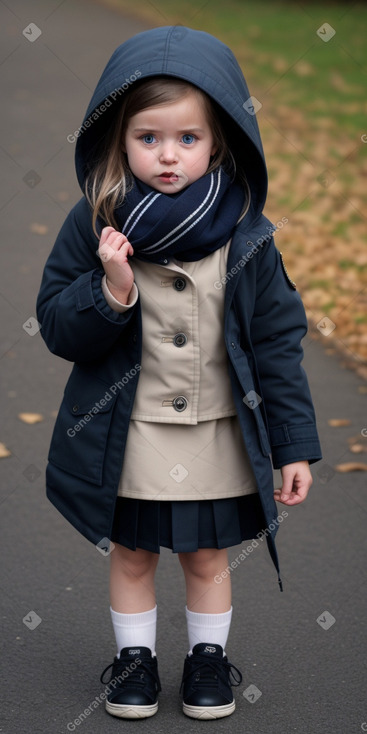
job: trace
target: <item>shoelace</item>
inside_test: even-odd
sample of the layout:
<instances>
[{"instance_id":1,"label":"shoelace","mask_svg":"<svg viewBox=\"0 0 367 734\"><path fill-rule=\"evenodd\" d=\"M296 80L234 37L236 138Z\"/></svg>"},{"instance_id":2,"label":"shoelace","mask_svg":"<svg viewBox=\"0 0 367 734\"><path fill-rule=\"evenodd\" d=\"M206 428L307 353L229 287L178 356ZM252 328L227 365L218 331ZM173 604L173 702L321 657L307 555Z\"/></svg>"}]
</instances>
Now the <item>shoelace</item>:
<instances>
[{"instance_id":1,"label":"shoelace","mask_svg":"<svg viewBox=\"0 0 367 734\"><path fill-rule=\"evenodd\" d=\"M227 684L227 677L228 675L230 685L235 687L240 685L242 681L242 675L238 668L228 661L219 661L213 662L198 655L194 658L199 658L198 663L195 659L195 667L184 675L181 684L180 691L182 690L185 680L192 676L198 676L195 682L199 682L206 686L218 687L219 678L220 679ZM233 670L238 676L238 677L232 672Z\"/></svg>"},{"instance_id":2,"label":"shoelace","mask_svg":"<svg viewBox=\"0 0 367 734\"><path fill-rule=\"evenodd\" d=\"M114 679L122 675L124 671L128 672L127 677L123 676L119 684L120 687L133 686L134 688L138 687L142 687L146 685L145 674L148 674L158 686L158 690L161 690L159 679L148 663L144 661L140 662L135 669L130 670L131 660L124 658L113 662L105 668L100 677L100 681L104 684L109 684ZM105 682L104 677L107 671L112 668L111 676L109 680Z\"/></svg>"}]
</instances>

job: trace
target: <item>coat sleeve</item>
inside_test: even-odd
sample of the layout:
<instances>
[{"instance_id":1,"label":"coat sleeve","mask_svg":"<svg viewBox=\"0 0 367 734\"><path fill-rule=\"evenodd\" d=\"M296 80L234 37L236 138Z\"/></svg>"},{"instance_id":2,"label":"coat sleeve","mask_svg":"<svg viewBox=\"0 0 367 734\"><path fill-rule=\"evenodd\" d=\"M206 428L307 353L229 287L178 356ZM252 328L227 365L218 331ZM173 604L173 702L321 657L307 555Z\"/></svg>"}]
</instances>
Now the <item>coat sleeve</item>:
<instances>
[{"instance_id":1,"label":"coat sleeve","mask_svg":"<svg viewBox=\"0 0 367 734\"><path fill-rule=\"evenodd\" d=\"M272 240L262 251L257 270L256 302L251 325L251 337L268 426L274 469L298 461L307 460L312 463L322 458L316 425L315 413L306 374L301 364L303 357L301 341L307 332L307 320L301 299L285 270L280 254Z\"/></svg>"},{"instance_id":2,"label":"coat sleeve","mask_svg":"<svg viewBox=\"0 0 367 734\"><path fill-rule=\"evenodd\" d=\"M37 316L41 326L41 334L51 352L67 360L75 362L84 362L101 358L114 344L119 339L136 312L136 306L123 313L113 310L108 304L103 294L101 283L104 271L97 253L98 240L93 231L91 223L91 213L87 202L83 197L71 211L62 227L46 263L37 300Z\"/></svg>"}]
</instances>

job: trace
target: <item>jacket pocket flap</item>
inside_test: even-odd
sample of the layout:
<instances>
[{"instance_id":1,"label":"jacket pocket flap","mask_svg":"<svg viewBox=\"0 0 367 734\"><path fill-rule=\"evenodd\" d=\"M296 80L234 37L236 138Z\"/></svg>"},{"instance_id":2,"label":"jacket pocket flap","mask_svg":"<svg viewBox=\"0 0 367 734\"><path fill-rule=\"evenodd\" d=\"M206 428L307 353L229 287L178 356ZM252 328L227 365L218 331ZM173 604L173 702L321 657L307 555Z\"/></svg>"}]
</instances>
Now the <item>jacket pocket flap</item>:
<instances>
[{"instance_id":1,"label":"jacket pocket flap","mask_svg":"<svg viewBox=\"0 0 367 734\"><path fill-rule=\"evenodd\" d=\"M65 389L64 395L55 424L48 457L49 461L67 473L98 485L102 487L106 451L113 412L112 408L116 404L117 396L108 391L108 386L96 377L76 368L71 374Z\"/></svg>"},{"instance_id":2,"label":"jacket pocket flap","mask_svg":"<svg viewBox=\"0 0 367 734\"><path fill-rule=\"evenodd\" d=\"M100 412L104 413L109 411L114 403L116 396L109 391L107 385L95 378L92 381L89 376L84 382L78 386L70 382L66 386L64 394L64 400L72 415L76 415L95 414Z\"/></svg>"}]
</instances>

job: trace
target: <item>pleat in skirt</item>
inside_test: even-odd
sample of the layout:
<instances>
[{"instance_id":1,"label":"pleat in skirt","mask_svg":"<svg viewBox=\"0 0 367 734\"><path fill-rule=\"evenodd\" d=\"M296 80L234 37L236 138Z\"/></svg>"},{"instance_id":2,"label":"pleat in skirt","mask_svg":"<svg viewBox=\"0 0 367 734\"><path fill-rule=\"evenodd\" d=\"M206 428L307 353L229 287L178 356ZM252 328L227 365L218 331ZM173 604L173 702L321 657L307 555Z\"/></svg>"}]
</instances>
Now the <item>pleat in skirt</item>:
<instances>
[{"instance_id":1,"label":"pleat in skirt","mask_svg":"<svg viewBox=\"0 0 367 734\"><path fill-rule=\"evenodd\" d=\"M112 531L111 540L132 550L140 548L156 553L160 553L160 547L166 547L176 553L183 552L194 552L201 548L225 548L240 544L242 541L255 538L265 527L263 512L258 492L237 497L209 500L191 501L166 501L142 500L125 497L117 497Z\"/></svg>"}]
</instances>

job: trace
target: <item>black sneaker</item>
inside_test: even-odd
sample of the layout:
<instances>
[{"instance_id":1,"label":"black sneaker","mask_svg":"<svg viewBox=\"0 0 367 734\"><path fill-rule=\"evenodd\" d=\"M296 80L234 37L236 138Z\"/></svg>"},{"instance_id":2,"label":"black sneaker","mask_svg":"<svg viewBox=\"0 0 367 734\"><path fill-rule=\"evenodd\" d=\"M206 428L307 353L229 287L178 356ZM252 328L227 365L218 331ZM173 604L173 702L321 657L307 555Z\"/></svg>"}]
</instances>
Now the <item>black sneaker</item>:
<instances>
[{"instance_id":1,"label":"black sneaker","mask_svg":"<svg viewBox=\"0 0 367 734\"><path fill-rule=\"evenodd\" d=\"M101 682L107 684L107 689L113 689L108 691L106 699L106 709L109 714L122 718L137 719L153 716L158 711L158 693L161 689L158 671L157 658L151 655L151 650L146 647L136 647L132 648L126 647L121 650L120 658L115 657L113 663L106 667L100 677ZM112 667L111 677L108 683L104 679L104 674Z\"/></svg>"},{"instance_id":2,"label":"black sneaker","mask_svg":"<svg viewBox=\"0 0 367 734\"><path fill-rule=\"evenodd\" d=\"M188 717L199 719L218 719L232 714L235 709L235 703L232 692L231 687L240 685L242 681L242 673L228 661L227 657L223 655L223 649L220 645L207 643L199 643L194 646L192 654L185 659L183 674L180 692L183 688L183 711ZM233 674L232 670L236 671L237 677Z\"/></svg>"}]
</instances>

